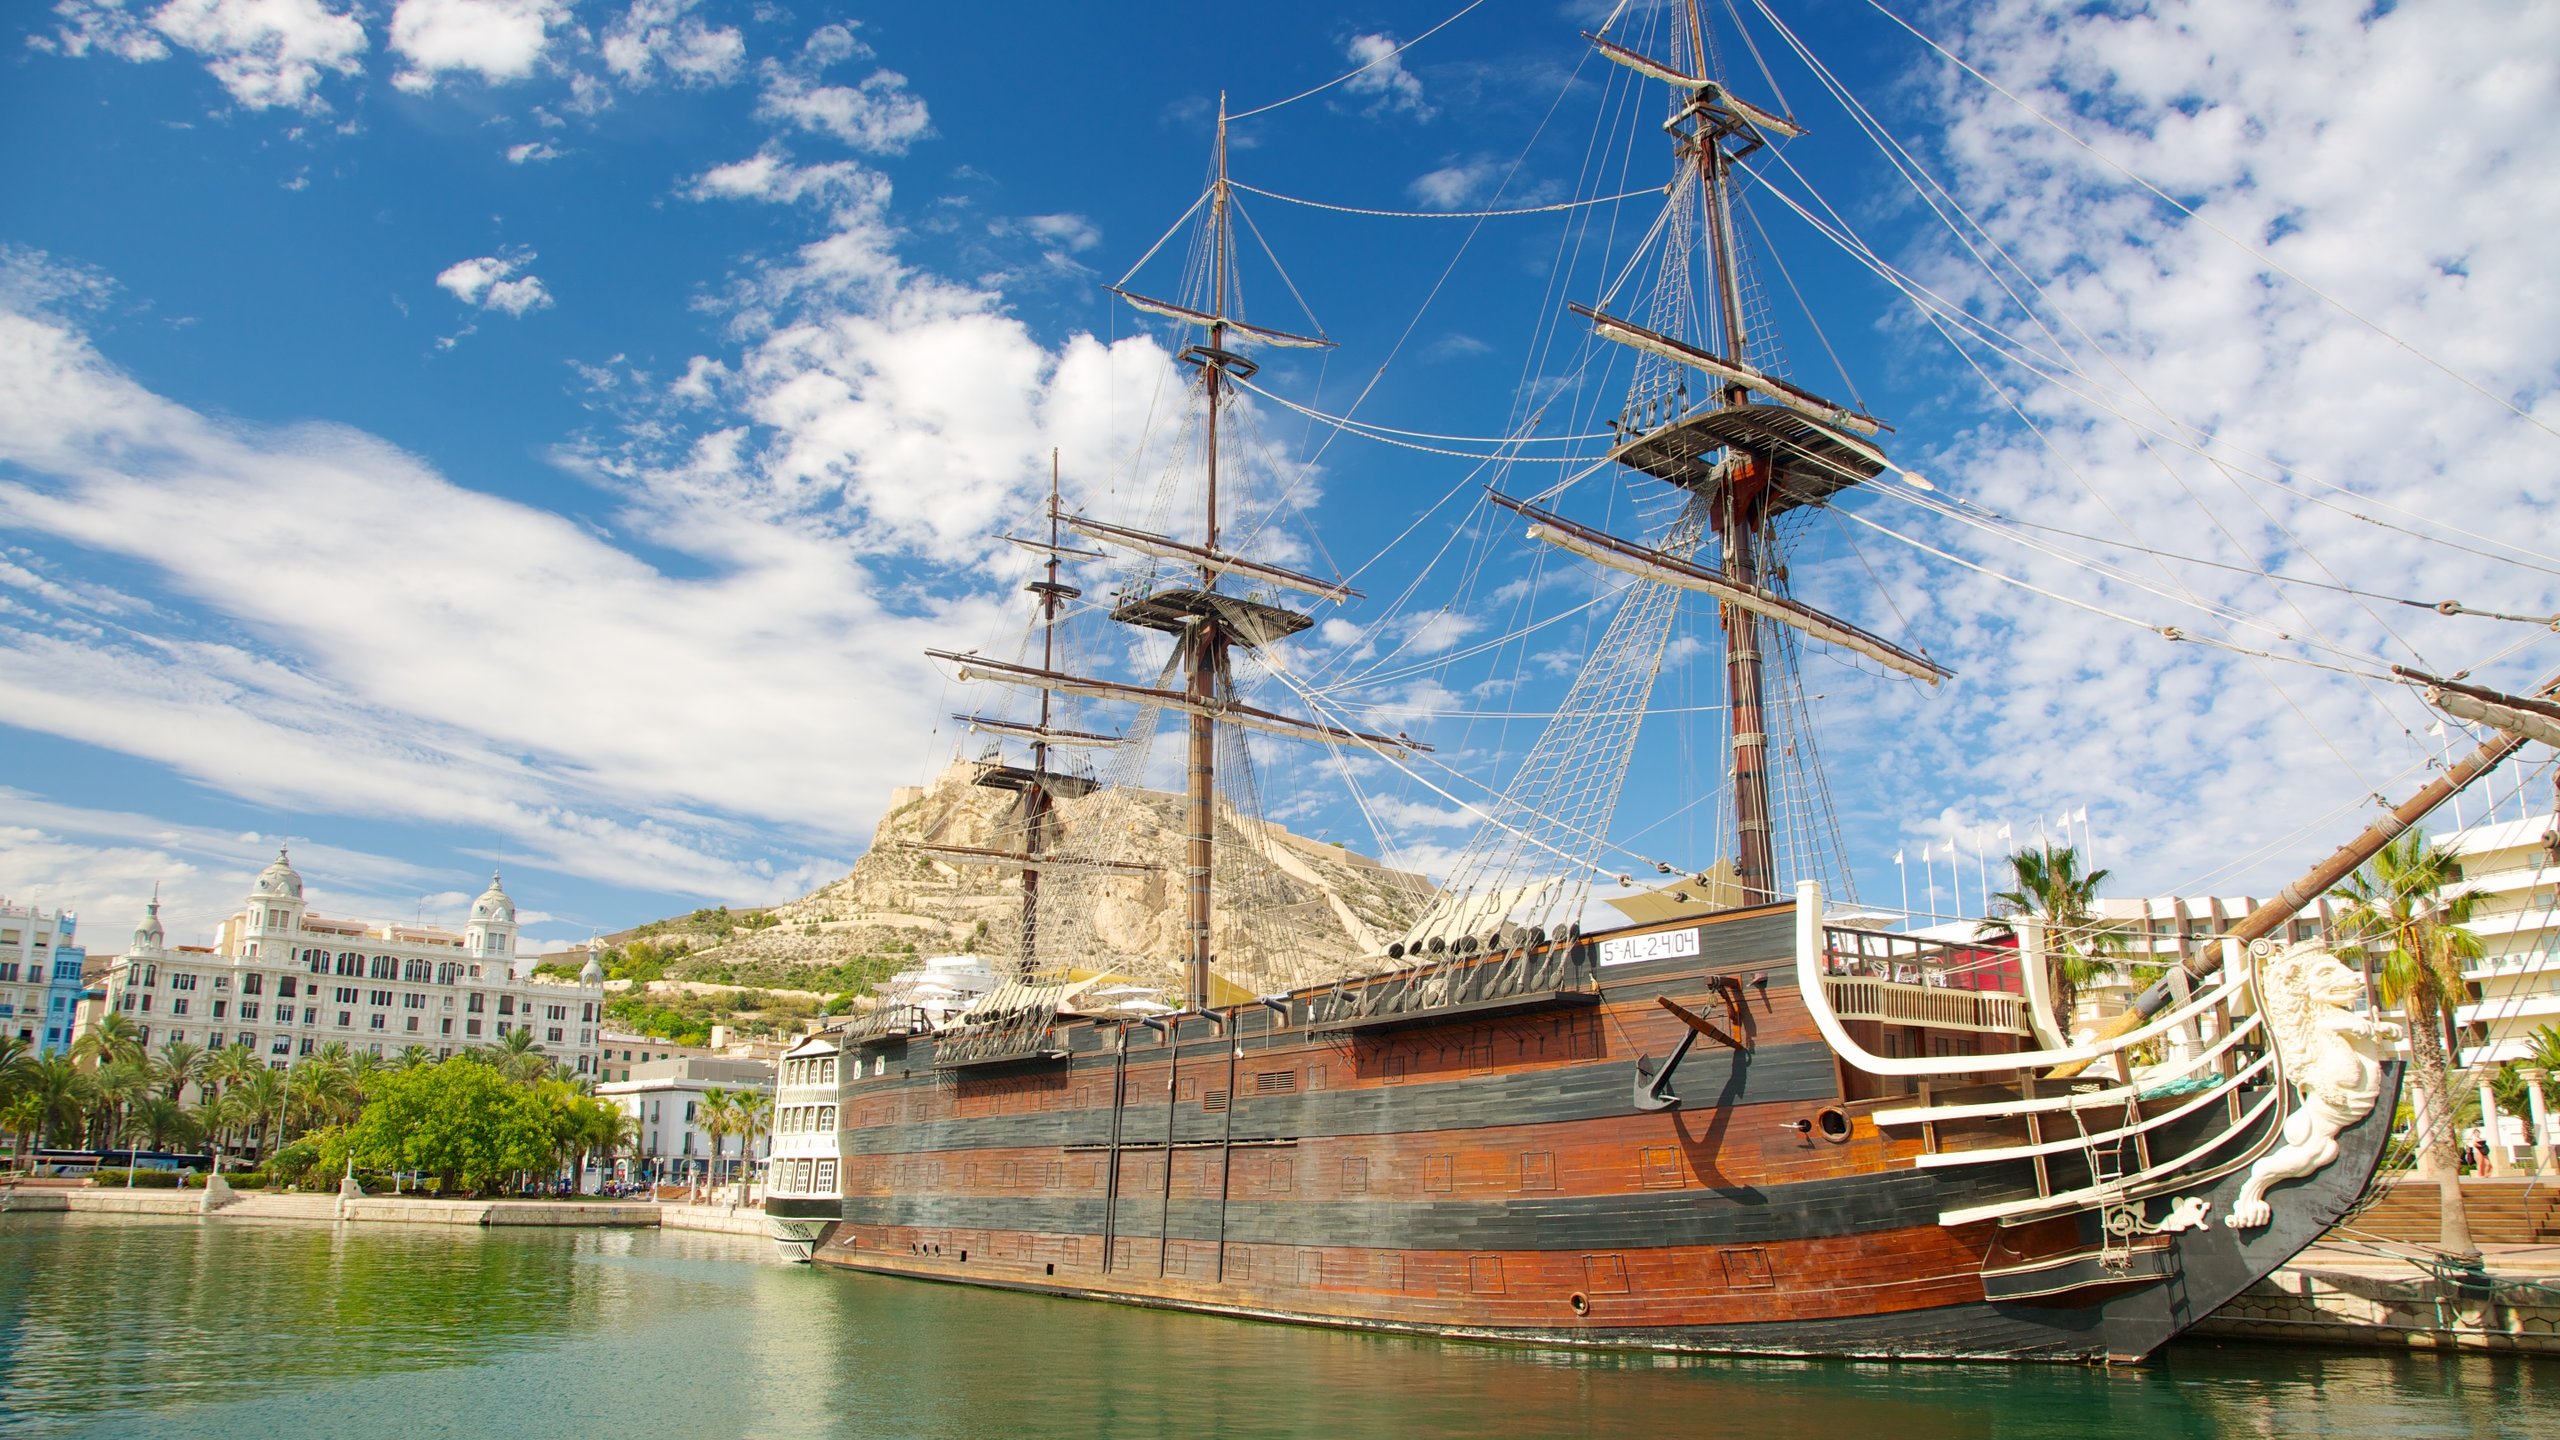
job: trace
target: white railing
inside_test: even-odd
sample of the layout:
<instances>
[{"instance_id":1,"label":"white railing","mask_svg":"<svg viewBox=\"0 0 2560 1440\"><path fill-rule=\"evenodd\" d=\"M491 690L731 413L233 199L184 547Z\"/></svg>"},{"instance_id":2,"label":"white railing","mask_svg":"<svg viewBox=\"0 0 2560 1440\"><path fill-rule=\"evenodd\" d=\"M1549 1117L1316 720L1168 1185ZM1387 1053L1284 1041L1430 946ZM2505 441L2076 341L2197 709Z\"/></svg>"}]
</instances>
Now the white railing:
<instances>
[{"instance_id":1,"label":"white railing","mask_svg":"<svg viewBox=\"0 0 2560 1440\"><path fill-rule=\"evenodd\" d=\"M1833 1013L1842 1019L1916 1025L1997 1034L2031 1035L2022 997L2004 992L1971 991L1851 976L1825 976L1820 984Z\"/></svg>"},{"instance_id":2,"label":"white railing","mask_svg":"<svg viewBox=\"0 0 2560 1440\"><path fill-rule=\"evenodd\" d=\"M2251 971L2245 963L2226 964L2218 980L2198 987L2198 993L2185 1005L2166 1007L2149 1022L2125 1034L2033 1050L1982 1055L1891 1057L1877 1055L1857 1043L1842 1027L1825 991L1821 885L1807 880L1798 885L1797 974L1799 992L1820 1033L1842 1059L1868 1073L1892 1076L1941 1076L2010 1073L2091 1062L2131 1052L2229 1003L2244 993ZM2041 988L2041 954L2022 948L2022 976L2032 992ZM2238 942L2224 938L2226 958L2239 951ZM2032 1024L2035 998L2031 992L2024 1008Z\"/></svg>"}]
</instances>

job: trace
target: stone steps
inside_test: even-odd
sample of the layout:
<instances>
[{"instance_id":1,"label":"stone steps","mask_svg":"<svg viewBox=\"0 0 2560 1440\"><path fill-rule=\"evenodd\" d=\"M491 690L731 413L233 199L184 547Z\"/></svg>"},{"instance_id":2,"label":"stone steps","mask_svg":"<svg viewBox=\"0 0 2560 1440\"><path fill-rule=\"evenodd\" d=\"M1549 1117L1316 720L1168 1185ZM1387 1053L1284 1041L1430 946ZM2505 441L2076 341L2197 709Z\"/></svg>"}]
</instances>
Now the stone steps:
<instances>
[{"instance_id":1,"label":"stone steps","mask_svg":"<svg viewBox=\"0 0 2560 1440\"><path fill-rule=\"evenodd\" d=\"M2560 1180L2513 1178L2464 1178L2460 1187L2474 1243L2527 1245L2560 1242ZM2437 1183L2404 1176L2376 1182L2382 1193L2340 1230L2358 1237L2432 1247L2441 1237L2440 1193Z\"/></svg>"}]
</instances>

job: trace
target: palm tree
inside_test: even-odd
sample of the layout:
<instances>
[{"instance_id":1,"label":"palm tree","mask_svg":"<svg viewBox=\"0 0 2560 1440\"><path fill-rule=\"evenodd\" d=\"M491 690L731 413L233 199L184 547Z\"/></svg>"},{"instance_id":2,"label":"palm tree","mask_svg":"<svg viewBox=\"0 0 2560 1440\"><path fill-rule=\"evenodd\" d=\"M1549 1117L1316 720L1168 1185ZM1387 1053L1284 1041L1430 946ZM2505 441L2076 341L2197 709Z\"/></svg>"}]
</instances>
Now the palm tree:
<instances>
[{"instance_id":1,"label":"palm tree","mask_svg":"<svg viewBox=\"0 0 2560 1440\"><path fill-rule=\"evenodd\" d=\"M2457 1256L2476 1257L2461 1192L2443 1028L2463 993L2462 963L2481 954L2480 941L2465 926L2477 901L2476 893L2444 894L2461 879L2456 859L2414 830L2390 844L2340 888L2352 903L2340 925L2360 954L2379 961L2378 983L2383 1002L2398 1005L2406 1022L2415 1080L2412 1095L2420 1178L2435 1178L2440 1189L2440 1248Z\"/></svg>"},{"instance_id":2,"label":"palm tree","mask_svg":"<svg viewBox=\"0 0 2560 1440\"><path fill-rule=\"evenodd\" d=\"M210 1092L209 1098L215 1098L256 1070L263 1069L249 1047L235 1043L213 1050L204 1058L203 1067L198 1077L199 1084Z\"/></svg>"},{"instance_id":3,"label":"palm tree","mask_svg":"<svg viewBox=\"0 0 2560 1440\"><path fill-rule=\"evenodd\" d=\"M36 1135L44 1124L45 1108L44 1100L29 1083L0 1103L0 1125L12 1136L14 1165L25 1166Z\"/></svg>"},{"instance_id":4,"label":"palm tree","mask_svg":"<svg viewBox=\"0 0 2560 1440\"><path fill-rule=\"evenodd\" d=\"M505 1076L520 1083L529 1083L541 1076L552 1065L551 1057L546 1054L529 1026L519 1026L511 1030L487 1050L488 1057Z\"/></svg>"},{"instance_id":5,"label":"palm tree","mask_svg":"<svg viewBox=\"0 0 2560 1440\"><path fill-rule=\"evenodd\" d=\"M610 1170L619 1154L637 1141L639 1130L638 1118L612 1102L589 1097L584 1100L585 1125L583 1135L591 1165L601 1173Z\"/></svg>"},{"instance_id":6,"label":"palm tree","mask_svg":"<svg viewBox=\"0 0 2560 1440\"><path fill-rule=\"evenodd\" d=\"M752 1155L755 1140L769 1128L773 1098L767 1093L746 1091L737 1093L732 1100L733 1123L741 1139L741 1163L751 1176L753 1172Z\"/></svg>"},{"instance_id":7,"label":"palm tree","mask_svg":"<svg viewBox=\"0 0 2560 1440\"><path fill-rule=\"evenodd\" d=\"M117 1058L100 1063L91 1077L89 1096L92 1113L90 1127L93 1140L100 1145L113 1144L122 1132L125 1120L133 1103L153 1093L153 1076L146 1063L138 1059Z\"/></svg>"},{"instance_id":8,"label":"palm tree","mask_svg":"<svg viewBox=\"0 0 2560 1440\"><path fill-rule=\"evenodd\" d=\"M16 1096L29 1079L34 1058L32 1043L22 1037L11 1035L0 1035L0 1103L4 1103Z\"/></svg>"},{"instance_id":9,"label":"palm tree","mask_svg":"<svg viewBox=\"0 0 2560 1440\"><path fill-rule=\"evenodd\" d=\"M393 1058L391 1068L404 1071L435 1062L435 1055L431 1048L423 1044L412 1044L402 1048Z\"/></svg>"},{"instance_id":10,"label":"palm tree","mask_svg":"<svg viewBox=\"0 0 2560 1440\"><path fill-rule=\"evenodd\" d=\"M32 1123L26 1132L39 1144L56 1135L63 1127L78 1123L86 1111L91 1080L67 1055L59 1053L40 1056L32 1065L22 1094L33 1106L28 1113Z\"/></svg>"},{"instance_id":11,"label":"palm tree","mask_svg":"<svg viewBox=\"0 0 2560 1440\"><path fill-rule=\"evenodd\" d=\"M237 1103L238 1122L253 1155L262 1149L270 1153L281 1145L280 1127L287 1095L287 1082L285 1072L261 1066L228 1093L226 1099Z\"/></svg>"},{"instance_id":12,"label":"palm tree","mask_svg":"<svg viewBox=\"0 0 2560 1440\"><path fill-rule=\"evenodd\" d=\"M353 1072L339 1057L323 1053L307 1058L286 1073L288 1130L297 1116L304 1130L327 1124L352 1122L361 1110L361 1092Z\"/></svg>"},{"instance_id":13,"label":"palm tree","mask_svg":"<svg viewBox=\"0 0 2560 1440\"><path fill-rule=\"evenodd\" d=\"M2122 939L2099 924L2096 912L2096 891L2112 872L2102 868L2082 875L2077 847L2048 845L2014 853L2008 860L2014 887L1995 896L2014 913L2036 916L2044 923L2048 984L2056 1009L2056 1020L2067 1036L2074 1028L2079 987L2109 974ZM1981 934L2008 934L2013 928L1998 920L1985 921Z\"/></svg>"},{"instance_id":14,"label":"palm tree","mask_svg":"<svg viewBox=\"0 0 2560 1440\"><path fill-rule=\"evenodd\" d=\"M98 1019L93 1026L75 1039L70 1052L74 1061L95 1065L111 1061L126 1061L138 1064L145 1060L146 1052L139 1028L133 1020L119 1012L109 1012Z\"/></svg>"},{"instance_id":15,"label":"palm tree","mask_svg":"<svg viewBox=\"0 0 2560 1440\"><path fill-rule=\"evenodd\" d=\"M704 1091L697 1112L697 1123L711 1143L710 1172L711 1183L718 1184L723 1139L732 1131L733 1117L731 1093L722 1087L710 1087Z\"/></svg>"},{"instance_id":16,"label":"palm tree","mask_svg":"<svg viewBox=\"0 0 2560 1440\"><path fill-rule=\"evenodd\" d=\"M123 1138L128 1145L145 1145L155 1150L166 1150L172 1142L189 1145L199 1136L198 1128L190 1115L176 1100L164 1095L153 1094L135 1101L125 1116Z\"/></svg>"},{"instance_id":17,"label":"palm tree","mask_svg":"<svg viewBox=\"0 0 2560 1440\"><path fill-rule=\"evenodd\" d=\"M174 1040L163 1045L153 1065L155 1081L165 1087L165 1097L173 1102L183 1102L185 1088L198 1080L203 1071L208 1055L203 1047L189 1042Z\"/></svg>"}]
</instances>

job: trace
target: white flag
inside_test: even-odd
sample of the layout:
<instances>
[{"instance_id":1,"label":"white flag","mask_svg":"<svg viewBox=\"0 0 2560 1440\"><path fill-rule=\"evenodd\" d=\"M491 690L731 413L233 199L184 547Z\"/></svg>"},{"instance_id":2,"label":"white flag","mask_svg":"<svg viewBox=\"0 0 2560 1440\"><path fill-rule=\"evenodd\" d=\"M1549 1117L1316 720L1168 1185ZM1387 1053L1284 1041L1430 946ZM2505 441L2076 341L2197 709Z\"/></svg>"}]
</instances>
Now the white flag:
<instances>
[{"instance_id":1,"label":"white flag","mask_svg":"<svg viewBox=\"0 0 2560 1440\"><path fill-rule=\"evenodd\" d=\"M2089 812L2085 805L2073 812L2073 821L2085 826L2089 821Z\"/></svg>"},{"instance_id":2,"label":"white flag","mask_svg":"<svg viewBox=\"0 0 2560 1440\"><path fill-rule=\"evenodd\" d=\"M1906 863L1904 850L1898 848L1893 862L1900 866Z\"/></svg>"},{"instance_id":3,"label":"white flag","mask_svg":"<svg viewBox=\"0 0 2560 1440\"><path fill-rule=\"evenodd\" d=\"M1924 865L1931 861L1931 847L1924 845L1923 858Z\"/></svg>"},{"instance_id":4,"label":"white flag","mask_svg":"<svg viewBox=\"0 0 2560 1440\"><path fill-rule=\"evenodd\" d=\"M2439 720L2429 726L2425 733L2432 737L2442 737L2446 732L2446 728L2442 720Z\"/></svg>"},{"instance_id":5,"label":"white flag","mask_svg":"<svg viewBox=\"0 0 2560 1440\"><path fill-rule=\"evenodd\" d=\"M2004 823L1997 832L1996 839L2004 844L2012 843L2012 830L2010 824Z\"/></svg>"}]
</instances>

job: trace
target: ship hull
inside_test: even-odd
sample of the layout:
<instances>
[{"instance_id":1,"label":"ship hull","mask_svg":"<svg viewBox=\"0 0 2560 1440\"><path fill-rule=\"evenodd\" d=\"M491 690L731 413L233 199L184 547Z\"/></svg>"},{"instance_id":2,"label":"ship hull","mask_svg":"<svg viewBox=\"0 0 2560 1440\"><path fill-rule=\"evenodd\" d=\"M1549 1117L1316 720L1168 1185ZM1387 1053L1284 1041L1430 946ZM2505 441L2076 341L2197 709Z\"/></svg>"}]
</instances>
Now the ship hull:
<instances>
[{"instance_id":1,"label":"ship hull","mask_svg":"<svg viewBox=\"0 0 2560 1440\"><path fill-rule=\"evenodd\" d=\"M2224 1143L2193 1186L2113 1212L2133 1233L2110 1233L2106 1207L2051 1214L2014 1226L1941 1216L2058 1181L2059 1162L1921 1169L1922 1142L1871 1119L1897 1096L1869 1096L1821 1042L1788 984L1790 915L1773 909L1699 925L1696 955L1600 969L1593 999L1348 1033L1247 1009L1221 1034L1076 1036L1063 1060L956 1074L931 1068L929 1039L880 1053L846 1096L846 1198L814 1260L847 1270L1273 1321L1541 1345L1770 1355L2140 1361L2318 1237L2363 1193L2386 1139L2398 1073L2328 1166L2273 1190L2274 1221L2241 1233L2224 1224L2257 1132L2212 1141L2219 1110L2156 1131L2159 1148ZM1681 1103L1647 1111L1638 1096L1683 1033L1662 1000L1702 1010L1738 990L1733 1048L1696 1046L1666 1086ZM2161 1229L2173 1199L2207 1206L2205 1228Z\"/></svg>"}]
</instances>

